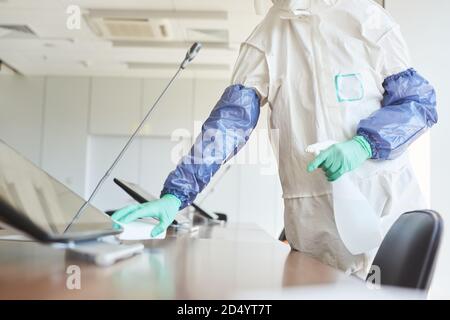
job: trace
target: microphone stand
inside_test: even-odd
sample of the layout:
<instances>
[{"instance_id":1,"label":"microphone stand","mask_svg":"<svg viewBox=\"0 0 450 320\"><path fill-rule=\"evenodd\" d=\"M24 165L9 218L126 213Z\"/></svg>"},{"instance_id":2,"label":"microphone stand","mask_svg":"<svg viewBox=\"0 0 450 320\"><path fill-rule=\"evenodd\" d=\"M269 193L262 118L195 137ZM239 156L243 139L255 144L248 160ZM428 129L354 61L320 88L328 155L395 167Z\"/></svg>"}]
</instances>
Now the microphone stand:
<instances>
[{"instance_id":1,"label":"microphone stand","mask_svg":"<svg viewBox=\"0 0 450 320\"><path fill-rule=\"evenodd\" d=\"M187 53L185 58L174 75L161 93L147 113L144 118L139 125L135 130L109 168L98 182L96 186L93 191L88 198L80 208L67 226L63 232L63 234L67 232L72 225L81 215L87 206L88 206L109 176L113 170L120 161L132 142L152 113L166 92L178 76L180 72L186 68L187 64L191 62L202 47L201 45L202 44L195 42Z\"/></svg>"}]
</instances>

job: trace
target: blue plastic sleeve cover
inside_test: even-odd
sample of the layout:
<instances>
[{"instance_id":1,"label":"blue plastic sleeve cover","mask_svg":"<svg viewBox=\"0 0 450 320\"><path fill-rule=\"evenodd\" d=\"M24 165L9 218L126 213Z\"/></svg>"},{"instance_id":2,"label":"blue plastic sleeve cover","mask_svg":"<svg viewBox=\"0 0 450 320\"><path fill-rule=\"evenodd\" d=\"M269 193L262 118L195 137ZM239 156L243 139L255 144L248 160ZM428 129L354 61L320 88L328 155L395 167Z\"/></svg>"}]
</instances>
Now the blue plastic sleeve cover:
<instances>
[{"instance_id":1,"label":"blue plastic sleeve cover","mask_svg":"<svg viewBox=\"0 0 450 320\"><path fill-rule=\"evenodd\" d=\"M227 88L207 119L202 126L202 132L197 138L189 153L181 159L175 170L170 173L165 182L161 195L172 194L182 201L180 210L191 204L199 193L203 190L220 167L244 146L257 123L260 112L260 104L259 97L254 89L248 88L241 85L233 85Z\"/></svg>"},{"instance_id":2,"label":"blue plastic sleeve cover","mask_svg":"<svg viewBox=\"0 0 450 320\"><path fill-rule=\"evenodd\" d=\"M394 159L402 154L412 142L413 142L429 128L437 123L438 117L436 109L436 96L434 88L430 85L428 81L421 76L413 69L408 70L386 78L383 84L385 91L381 108L367 118L360 121L357 130L357 134L362 136L370 143L372 150L372 159Z\"/></svg>"}]
</instances>

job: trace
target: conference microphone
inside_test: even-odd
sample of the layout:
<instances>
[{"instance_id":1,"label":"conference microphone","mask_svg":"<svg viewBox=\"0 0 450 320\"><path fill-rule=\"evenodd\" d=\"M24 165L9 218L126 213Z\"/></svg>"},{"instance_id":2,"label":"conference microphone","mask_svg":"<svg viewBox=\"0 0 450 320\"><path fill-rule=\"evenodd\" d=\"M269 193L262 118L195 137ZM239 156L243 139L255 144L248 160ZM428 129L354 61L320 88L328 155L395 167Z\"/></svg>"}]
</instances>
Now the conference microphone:
<instances>
[{"instance_id":1,"label":"conference microphone","mask_svg":"<svg viewBox=\"0 0 450 320\"><path fill-rule=\"evenodd\" d=\"M201 43L195 42L188 51L185 58L180 67L181 69L185 69L185 68L196 56L202 47Z\"/></svg>"},{"instance_id":2,"label":"conference microphone","mask_svg":"<svg viewBox=\"0 0 450 320\"><path fill-rule=\"evenodd\" d=\"M134 139L157 106L161 99L177 77L181 71L185 69L188 64L194 59L202 47L201 43L195 42L190 48L187 52L185 57L179 68L163 90L152 106L148 111L144 118L139 125L135 130L109 168L105 173L99 181L93 191L89 197L79 209L68 225L65 229L63 233L67 232L71 226L81 215L87 206L88 206L109 176L113 170L120 161Z\"/></svg>"}]
</instances>

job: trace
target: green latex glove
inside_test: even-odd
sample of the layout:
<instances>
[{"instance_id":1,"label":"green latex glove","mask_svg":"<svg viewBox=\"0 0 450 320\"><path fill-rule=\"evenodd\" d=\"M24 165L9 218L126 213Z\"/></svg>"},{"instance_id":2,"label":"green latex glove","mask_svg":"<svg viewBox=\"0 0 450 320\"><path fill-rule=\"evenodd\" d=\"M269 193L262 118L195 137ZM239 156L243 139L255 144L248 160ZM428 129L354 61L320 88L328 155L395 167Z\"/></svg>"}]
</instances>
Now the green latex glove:
<instances>
[{"instance_id":1,"label":"green latex glove","mask_svg":"<svg viewBox=\"0 0 450 320\"><path fill-rule=\"evenodd\" d=\"M159 220L159 224L154 227L151 233L151 237L155 237L165 231L174 220L176 215L180 208L181 202L177 197L171 194L165 194L160 199L141 204L131 205L115 212L111 217L114 221L126 224L140 218L151 217Z\"/></svg>"},{"instance_id":2,"label":"green latex glove","mask_svg":"<svg viewBox=\"0 0 450 320\"><path fill-rule=\"evenodd\" d=\"M353 170L359 167L368 159L372 157L372 151L370 145L364 137L360 136L357 136L346 142L335 144L320 153L307 167L308 172L312 172L320 167L323 169L329 182L334 181L341 177L345 173Z\"/></svg>"}]
</instances>

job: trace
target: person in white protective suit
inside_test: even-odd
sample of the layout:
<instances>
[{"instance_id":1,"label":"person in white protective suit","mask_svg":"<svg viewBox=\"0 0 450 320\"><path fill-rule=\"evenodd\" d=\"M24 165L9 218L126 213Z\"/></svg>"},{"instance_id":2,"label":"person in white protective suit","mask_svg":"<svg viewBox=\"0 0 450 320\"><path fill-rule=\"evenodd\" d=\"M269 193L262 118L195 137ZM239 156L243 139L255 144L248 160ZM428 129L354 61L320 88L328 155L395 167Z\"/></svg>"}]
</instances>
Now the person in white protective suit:
<instances>
[{"instance_id":1,"label":"person in white protective suit","mask_svg":"<svg viewBox=\"0 0 450 320\"><path fill-rule=\"evenodd\" d=\"M223 138L228 142L221 146L221 152L212 153L203 151L218 143L200 134L190 153L186 155L166 180L160 199L141 205L130 206L116 212L112 218L125 223L141 217L151 216L160 219L160 225L153 231L153 235L163 231L173 220L178 210L190 205L220 167L244 145L258 121L260 107L267 104L270 109L269 122L277 157L285 207L285 234L291 247L334 267L364 276L371 261L369 254L353 255L346 249L339 236L334 218L330 183L349 171L355 170L352 179L381 217L396 217L405 212L426 207L407 155L407 147L437 121L435 92L432 86L412 68L407 47L398 26L393 19L381 6L370 0L272 0L273 5L266 16L242 45L232 78L232 85L228 87L202 127L203 133L211 129L222 131L233 129L234 135ZM328 140L340 141L315 158L304 151L308 145Z\"/></svg>"}]
</instances>

